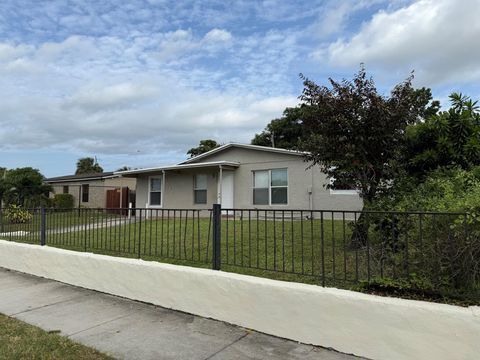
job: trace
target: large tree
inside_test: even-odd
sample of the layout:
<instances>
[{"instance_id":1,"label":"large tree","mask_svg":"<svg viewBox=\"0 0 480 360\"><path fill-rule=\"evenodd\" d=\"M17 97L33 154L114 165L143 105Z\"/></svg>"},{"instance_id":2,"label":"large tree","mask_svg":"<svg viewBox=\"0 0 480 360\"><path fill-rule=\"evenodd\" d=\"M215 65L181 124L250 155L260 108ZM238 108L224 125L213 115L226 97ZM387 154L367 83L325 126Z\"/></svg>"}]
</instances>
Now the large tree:
<instances>
[{"instance_id":1,"label":"large tree","mask_svg":"<svg viewBox=\"0 0 480 360\"><path fill-rule=\"evenodd\" d=\"M76 165L77 167L75 174L77 175L84 174L88 174L101 173L103 172L103 168L98 164L95 158L87 157L83 158L81 158L78 160Z\"/></svg>"},{"instance_id":2,"label":"large tree","mask_svg":"<svg viewBox=\"0 0 480 360\"><path fill-rule=\"evenodd\" d=\"M344 80L340 82L329 79L330 87L317 84L302 75L304 89L300 98L304 104L303 113L303 121L305 128L305 137L301 147L307 151L306 160L320 167L328 176L334 180L330 187L347 184L358 189L366 205L370 204L382 191L393 185L398 161L405 144L405 130L408 125L414 124L422 118L438 109L438 102L431 102L432 98L429 88L416 89L412 87L413 74L404 81L394 86L389 96L379 94L371 77L368 78L363 65L352 81Z\"/></svg>"},{"instance_id":3,"label":"large tree","mask_svg":"<svg viewBox=\"0 0 480 360\"><path fill-rule=\"evenodd\" d=\"M198 147L191 148L187 153L190 157L194 157L206 152L214 149L220 146L215 140L207 139L203 140L200 140L199 145Z\"/></svg>"},{"instance_id":4,"label":"large tree","mask_svg":"<svg viewBox=\"0 0 480 360\"><path fill-rule=\"evenodd\" d=\"M296 107L294 108L286 108L281 118L273 119L262 132L255 135L251 142L252 145L257 145L297 150L300 148L301 140L303 134L302 111L302 107Z\"/></svg>"},{"instance_id":5,"label":"large tree","mask_svg":"<svg viewBox=\"0 0 480 360\"><path fill-rule=\"evenodd\" d=\"M44 176L36 169L29 167L19 168L6 171L3 177L3 183L4 189L3 200L9 204L15 204L23 206L38 206L44 204L48 198L48 194L51 189L50 185L44 183Z\"/></svg>"},{"instance_id":6,"label":"large tree","mask_svg":"<svg viewBox=\"0 0 480 360\"><path fill-rule=\"evenodd\" d=\"M432 115L423 122L407 127L407 137L408 145L404 155L404 162L408 174L415 178L420 180L431 171L441 167L457 166L467 170L474 166L480 165L480 112L476 102L472 101L469 97L456 93L450 95L451 106L449 110Z\"/></svg>"}]
</instances>

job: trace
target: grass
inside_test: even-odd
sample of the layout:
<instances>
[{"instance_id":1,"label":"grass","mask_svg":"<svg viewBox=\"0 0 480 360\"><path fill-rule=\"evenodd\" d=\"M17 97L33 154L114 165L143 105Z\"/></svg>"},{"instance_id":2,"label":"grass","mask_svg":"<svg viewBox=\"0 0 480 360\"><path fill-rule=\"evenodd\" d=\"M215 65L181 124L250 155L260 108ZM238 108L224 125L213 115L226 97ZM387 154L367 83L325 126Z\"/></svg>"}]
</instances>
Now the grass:
<instances>
[{"instance_id":1,"label":"grass","mask_svg":"<svg viewBox=\"0 0 480 360\"><path fill-rule=\"evenodd\" d=\"M112 358L95 350L76 343L67 338L52 332L47 332L37 327L30 325L18 320L0 314L0 359L38 359L47 360L60 359L65 360L72 359L87 359L91 360L104 359L112 359Z\"/></svg>"},{"instance_id":2,"label":"grass","mask_svg":"<svg viewBox=\"0 0 480 360\"><path fill-rule=\"evenodd\" d=\"M415 233L402 232L402 240L410 237L408 247L400 248L394 253L386 247L372 225L367 247L353 247L351 241L352 237L353 221L334 218L326 212L323 219L318 218L312 219L306 217L309 213L279 213L277 218L254 218L255 212L237 212L235 217L223 217L221 224L221 270L275 279L323 285L369 292L369 287L358 285L370 280L387 279L409 279L410 275L418 276L422 270L423 264L420 260L423 254ZM47 245L73 250L90 252L198 267L212 268L212 223L210 218L199 216L191 211L164 212L160 210L155 218L136 220L95 213L70 213L61 221L62 213L53 214L55 223L83 225L73 231L54 226L58 230L47 234ZM11 240L38 243L38 239L33 238L29 235L15 236ZM108 227L97 227L93 224L105 223L112 221Z\"/></svg>"}]
</instances>

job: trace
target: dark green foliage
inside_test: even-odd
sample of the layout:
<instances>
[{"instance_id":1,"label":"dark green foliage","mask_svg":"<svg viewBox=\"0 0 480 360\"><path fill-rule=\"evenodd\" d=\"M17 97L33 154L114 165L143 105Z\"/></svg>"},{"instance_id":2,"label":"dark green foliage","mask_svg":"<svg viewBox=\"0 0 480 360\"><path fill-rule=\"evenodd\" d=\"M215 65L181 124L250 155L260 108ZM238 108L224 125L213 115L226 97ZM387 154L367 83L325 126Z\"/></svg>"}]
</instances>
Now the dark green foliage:
<instances>
[{"instance_id":1,"label":"dark green foliage","mask_svg":"<svg viewBox=\"0 0 480 360\"><path fill-rule=\"evenodd\" d=\"M75 205L75 200L72 194L54 194L53 204L56 209L73 209Z\"/></svg>"},{"instance_id":2,"label":"dark green foliage","mask_svg":"<svg viewBox=\"0 0 480 360\"><path fill-rule=\"evenodd\" d=\"M479 107L468 97L454 93L450 97L452 106L449 110L429 117L425 121L411 126L406 130L408 144L405 154L404 161L408 174L420 180L431 171L439 167L454 166L459 166L464 169L468 169L473 166L480 165L480 116Z\"/></svg>"},{"instance_id":3,"label":"dark green foliage","mask_svg":"<svg viewBox=\"0 0 480 360\"><path fill-rule=\"evenodd\" d=\"M305 159L317 165L331 178L335 179L332 188L337 183L357 188L366 203L370 203L380 194L391 186L397 172L397 164L405 145L405 130L408 125L415 124L419 119L436 111L439 103L431 103L431 93L429 89L413 89L411 84L413 75L395 86L388 97L379 94L372 79L367 77L365 70L362 66L352 81L345 80L338 82L330 79L330 87L318 85L305 77L301 76L304 81L304 89L300 98L304 104L302 113L305 134L301 147L309 153Z\"/></svg>"},{"instance_id":4,"label":"dark green foliage","mask_svg":"<svg viewBox=\"0 0 480 360\"><path fill-rule=\"evenodd\" d=\"M44 183L44 177L38 170L30 167L23 168L19 168L6 171L3 177L3 201L8 204L15 204L27 207L31 207L44 205L48 203L48 194L51 189L50 185Z\"/></svg>"},{"instance_id":5,"label":"dark green foliage","mask_svg":"<svg viewBox=\"0 0 480 360\"><path fill-rule=\"evenodd\" d=\"M80 158L77 162L77 168L75 173L76 175L101 173L103 172L103 168L98 164L95 158L87 157L83 158Z\"/></svg>"},{"instance_id":6,"label":"dark green foliage","mask_svg":"<svg viewBox=\"0 0 480 360\"><path fill-rule=\"evenodd\" d=\"M220 146L215 140L207 139L205 140L200 140L199 146L194 148L191 148L187 153L190 157L194 157L214 149Z\"/></svg>"},{"instance_id":7,"label":"dark green foliage","mask_svg":"<svg viewBox=\"0 0 480 360\"><path fill-rule=\"evenodd\" d=\"M286 149L299 150L304 129L302 119L302 107L296 107L294 108L286 108L282 117L272 120L261 133L255 135L251 142L252 145L256 145L281 148Z\"/></svg>"}]
</instances>

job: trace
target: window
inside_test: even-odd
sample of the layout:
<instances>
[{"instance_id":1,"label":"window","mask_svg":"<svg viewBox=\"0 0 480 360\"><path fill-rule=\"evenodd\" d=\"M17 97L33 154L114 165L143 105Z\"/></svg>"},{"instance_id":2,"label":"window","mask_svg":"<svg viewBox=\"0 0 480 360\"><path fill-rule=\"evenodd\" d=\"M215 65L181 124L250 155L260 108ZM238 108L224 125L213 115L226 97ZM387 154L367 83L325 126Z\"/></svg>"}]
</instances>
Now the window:
<instances>
[{"instance_id":1,"label":"window","mask_svg":"<svg viewBox=\"0 0 480 360\"><path fill-rule=\"evenodd\" d=\"M288 174L287 169L274 169L270 170L253 171L253 205L279 205L288 203Z\"/></svg>"},{"instance_id":2,"label":"window","mask_svg":"<svg viewBox=\"0 0 480 360\"><path fill-rule=\"evenodd\" d=\"M69 192L69 186L67 185L68 186L63 186L63 194L68 194Z\"/></svg>"},{"instance_id":3,"label":"window","mask_svg":"<svg viewBox=\"0 0 480 360\"><path fill-rule=\"evenodd\" d=\"M84 184L81 186L82 196L82 202L87 203L85 202L89 202L89 186L88 184Z\"/></svg>"},{"instance_id":4,"label":"window","mask_svg":"<svg viewBox=\"0 0 480 360\"><path fill-rule=\"evenodd\" d=\"M335 186L335 188L330 188L330 194L335 195L358 195L359 193L358 189L353 185L347 183L343 183L339 181L332 177L332 178L329 179L330 186L336 185Z\"/></svg>"},{"instance_id":5,"label":"window","mask_svg":"<svg viewBox=\"0 0 480 360\"><path fill-rule=\"evenodd\" d=\"M161 206L162 184L162 178L150 178L149 200L149 205L157 206Z\"/></svg>"},{"instance_id":6,"label":"window","mask_svg":"<svg viewBox=\"0 0 480 360\"><path fill-rule=\"evenodd\" d=\"M199 174L194 176L194 203L197 204L206 204L207 202L207 175L203 174Z\"/></svg>"}]
</instances>

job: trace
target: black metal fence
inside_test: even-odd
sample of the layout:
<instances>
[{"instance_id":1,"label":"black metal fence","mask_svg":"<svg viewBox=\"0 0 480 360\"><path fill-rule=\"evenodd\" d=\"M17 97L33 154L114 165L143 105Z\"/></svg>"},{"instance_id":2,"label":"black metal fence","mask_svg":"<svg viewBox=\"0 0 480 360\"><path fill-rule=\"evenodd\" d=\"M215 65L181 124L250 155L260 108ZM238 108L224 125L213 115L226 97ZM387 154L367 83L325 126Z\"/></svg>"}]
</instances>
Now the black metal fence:
<instances>
[{"instance_id":1,"label":"black metal fence","mask_svg":"<svg viewBox=\"0 0 480 360\"><path fill-rule=\"evenodd\" d=\"M170 262L246 273L254 275L335 286L342 286L385 279L405 279L415 282L416 286L434 289L447 286L454 288L462 287L479 288L480 243L478 239L476 222L465 213L345 211L329 210L293 210L221 209L218 204L211 209L81 209L69 210L47 209L29 209L25 219L14 219L9 209L0 210L0 239L59 247L73 250Z\"/></svg>"}]
</instances>

